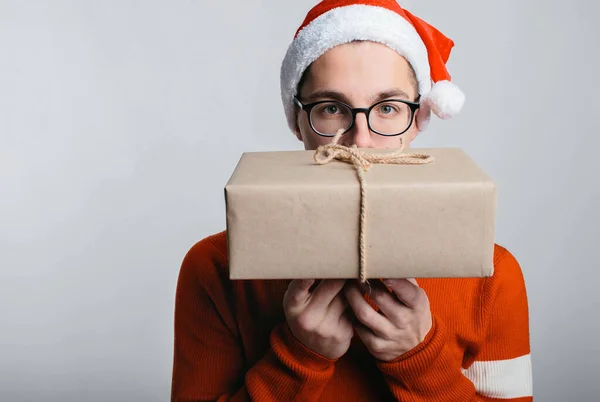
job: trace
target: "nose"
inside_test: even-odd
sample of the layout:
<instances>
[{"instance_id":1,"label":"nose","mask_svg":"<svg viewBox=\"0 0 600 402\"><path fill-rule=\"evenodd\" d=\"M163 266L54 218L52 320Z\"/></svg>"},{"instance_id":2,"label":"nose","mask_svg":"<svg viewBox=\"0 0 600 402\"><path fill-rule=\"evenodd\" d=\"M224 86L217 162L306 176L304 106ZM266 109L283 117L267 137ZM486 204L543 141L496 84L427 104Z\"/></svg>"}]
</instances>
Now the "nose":
<instances>
[{"instance_id":1,"label":"nose","mask_svg":"<svg viewBox=\"0 0 600 402\"><path fill-rule=\"evenodd\" d=\"M358 113L355 119L355 123L351 130L347 134L347 141L348 145L355 145L359 148L373 148L374 144L371 131L369 129L366 115L363 113Z\"/></svg>"}]
</instances>

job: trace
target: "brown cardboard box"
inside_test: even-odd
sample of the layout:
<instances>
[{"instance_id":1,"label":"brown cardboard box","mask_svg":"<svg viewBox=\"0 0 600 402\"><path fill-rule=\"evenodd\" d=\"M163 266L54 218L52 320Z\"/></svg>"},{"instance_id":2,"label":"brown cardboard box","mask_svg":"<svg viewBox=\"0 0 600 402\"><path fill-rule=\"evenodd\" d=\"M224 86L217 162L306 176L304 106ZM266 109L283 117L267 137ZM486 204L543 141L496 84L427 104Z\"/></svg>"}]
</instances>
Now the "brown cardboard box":
<instances>
[{"instance_id":1,"label":"brown cardboard box","mask_svg":"<svg viewBox=\"0 0 600 402\"><path fill-rule=\"evenodd\" d=\"M313 160L314 151L248 153L244 154L225 188L230 274L231 279L357 278L359 274L359 253L358 249L360 190L356 172L351 164L338 161L318 166ZM434 162L424 165L374 165L366 172L367 206L366 233L367 251L367 278L439 277L480 277L493 275L494 226L496 207L496 185L462 150L452 148L415 150L435 157Z\"/></svg>"}]
</instances>

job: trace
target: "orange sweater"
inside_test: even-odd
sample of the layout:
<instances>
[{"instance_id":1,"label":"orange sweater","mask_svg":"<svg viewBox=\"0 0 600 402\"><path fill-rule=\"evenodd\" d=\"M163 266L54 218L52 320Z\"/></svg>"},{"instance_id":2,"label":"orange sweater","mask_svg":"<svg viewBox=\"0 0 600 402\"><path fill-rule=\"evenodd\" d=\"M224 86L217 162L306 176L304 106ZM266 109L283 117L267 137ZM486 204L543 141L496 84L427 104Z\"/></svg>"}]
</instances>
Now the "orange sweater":
<instances>
[{"instance_id":1,"label":"orange sweater","mask_svg":"<svg viewBox=\"0 0 600 402\"><path fill-rule=\"evenodd\" d=\"M172 401L453 401L532 401L528 311L525 286L519 264L506 249L496 245L494 261L495 271L491 278L443 279L417 279L429 297L433 320L433 327L424 341L413 350L391 362L376 361L356 336L348 352L335 362L311 351L294 338L285 322L282 301L290 280L229 280L226 237L223 232L200 241L192 248L183 261L177 288L175 315L175 338Z\"/></svg>"}]
</instances>

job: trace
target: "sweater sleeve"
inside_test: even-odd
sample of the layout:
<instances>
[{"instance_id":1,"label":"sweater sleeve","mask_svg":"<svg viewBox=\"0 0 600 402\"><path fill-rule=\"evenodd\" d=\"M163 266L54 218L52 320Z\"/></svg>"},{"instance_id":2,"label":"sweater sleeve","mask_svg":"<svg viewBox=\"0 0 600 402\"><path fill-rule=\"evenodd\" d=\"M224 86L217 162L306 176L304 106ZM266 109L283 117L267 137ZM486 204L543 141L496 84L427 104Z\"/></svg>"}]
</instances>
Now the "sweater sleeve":
<instances>
[{"instance_id":1,"label":"sweater sleeve","mask_svg":"<svg viewBox=\"0 0 600 402\"><path fill-rule=\"evenodd\" d=\"M532 400L532 378L530 352L528 307L524 280L518 263L508 251L502 249L495 258L495 274L484 281L480 310L482 315L482 327L480 344L467 362L463 362L463 356L453 354L448 346L449 337L444 324L439 318L434 316L432 329L423 342L408 353L391 362L378 362L377 365L384 375L391 391L398 400L419 402L430 401L499 401L526 402Z\"/></svg>"},{"instance_id":2,"label":"sweater sleeve","mask_svg":"<svg viewBox=\"0 0 600 402\"><path fill-rule=\"evenodd\" d=\"M218 269L219 259L210 242L202 241L196 245L184 259L179 276L175 300L174 355L171 401L272 401L317 400L333 373L334 362L307 349L293 336L285 322L275 326L270 335L270 348L262 359L252 367L247 366L240 334L237 327L231 304L231 288L227 286L228 278L219 273L224 271Z\"/></svg>"}]
</instances>

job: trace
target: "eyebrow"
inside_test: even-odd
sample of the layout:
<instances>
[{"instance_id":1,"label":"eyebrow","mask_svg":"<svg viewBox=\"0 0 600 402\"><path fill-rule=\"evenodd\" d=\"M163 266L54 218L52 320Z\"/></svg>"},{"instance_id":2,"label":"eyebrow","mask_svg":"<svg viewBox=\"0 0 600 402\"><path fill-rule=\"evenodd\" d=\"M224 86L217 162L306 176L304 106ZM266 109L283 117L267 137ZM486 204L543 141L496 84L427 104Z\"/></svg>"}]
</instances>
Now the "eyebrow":
<instances>
[{"instance_id":1,"label":"eyebrow","mask_svg":"<svg viewBox=\"0 0 600 402\"><path fill-rule=\"evenodd\" d=\"M314 102L322 100L332 100L339 101L345 103L350 104L349 98L345 95L343 93L331 90L318 90L309 95L305 100L309 103ZM371 104L390 98L401 98L406 100L410 100L410 98L406 92L398 88L394 88L389 90L383 91L377 94L371 98Z\"/></svg>"},{"instance_id":2,"label":"eyebrow","mask_svg":"<svg viewBox=\"0 0 600 402\"><path fill-rule=\"evenodd\" d=\"M334 100L346 103L350 103L348 98L344 94L340 92L329 90L318 90L309 95L306 99L308 103L314 102L322 100Z\"/></svg>"},{"instance_id":3,"label":"eyebrow","mask_svg":"<svg viewBox=\"0 0 600 402\"><path fill-rule=\"evenodd\" d=\"M410 98L408 94L404 91L398 88L393 89L381 92L375 96L372 100L372 103L376 103L376 102L390 98L401 98L405 100L410 100Z\"/></svg>"}]
</instances>

